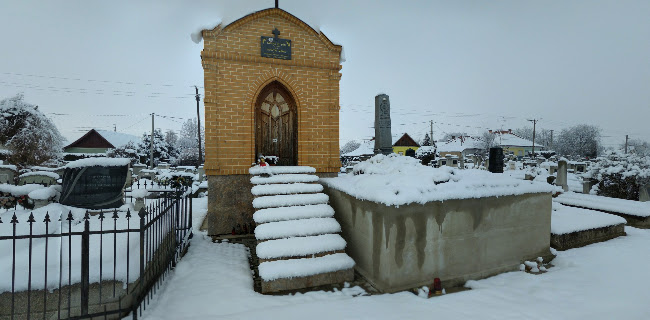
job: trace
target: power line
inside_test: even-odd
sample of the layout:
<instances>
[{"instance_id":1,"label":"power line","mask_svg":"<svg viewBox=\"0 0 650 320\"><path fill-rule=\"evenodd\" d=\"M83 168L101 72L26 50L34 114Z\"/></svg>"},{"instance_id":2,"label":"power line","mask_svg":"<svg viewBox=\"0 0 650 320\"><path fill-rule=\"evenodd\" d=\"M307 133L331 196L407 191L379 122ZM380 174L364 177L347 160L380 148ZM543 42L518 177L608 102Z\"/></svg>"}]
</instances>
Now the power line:
<instances>
[{"instance_id":1,"label":"power line","mask_svg":"<svg viewBox=\"0 0 650 320\"><path fill-rule=\"evenodd\" d=\"M151 86L174 87L181 87L185 88L190 87L195 87L192 85L162 84L146 83L141 83L126 81L117 81L98 79L89 79L77 78L58 76L38 75L34 74L16 73L12 72L2 72L0 74L12 76L32 77L36 78L61 80L74 81L104 83L109 83L123 85L138 85ZM203 88L202 86L197 88Z\"/></svg>"}]
</instances>

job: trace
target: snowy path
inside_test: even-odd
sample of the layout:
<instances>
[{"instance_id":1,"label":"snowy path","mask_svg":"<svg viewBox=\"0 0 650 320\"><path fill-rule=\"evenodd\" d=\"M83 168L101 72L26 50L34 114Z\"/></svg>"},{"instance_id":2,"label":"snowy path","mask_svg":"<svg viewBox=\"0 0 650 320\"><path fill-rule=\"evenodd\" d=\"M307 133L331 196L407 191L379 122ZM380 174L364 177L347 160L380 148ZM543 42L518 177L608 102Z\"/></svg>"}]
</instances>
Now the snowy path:
<instances>
[{"instance_id":1,"label":"snowy path","mask_svg":"<svg viewBox=\"0 0 650 320\"><path fill-rule=\"evenodd\" d=\"M188 253L173 272L145 314L145 319L387 319L463 318L508 319L650 319L650 277L647 277L646 266L650 264L648 249L650 242L650 231L626 227L628 236L558 253L554 265L547 274L533 275L521 272L511 272L480 281L472 281L468 283L472 290L430 299L422 299L411 293L403 293L369 296L354 296L360 292L360 288L348 288L341 292L314 292L289 296L266 296L254 292L245 247L237 244L214 243L207 237L197 232Z\"/></svg>"}]
</instances>

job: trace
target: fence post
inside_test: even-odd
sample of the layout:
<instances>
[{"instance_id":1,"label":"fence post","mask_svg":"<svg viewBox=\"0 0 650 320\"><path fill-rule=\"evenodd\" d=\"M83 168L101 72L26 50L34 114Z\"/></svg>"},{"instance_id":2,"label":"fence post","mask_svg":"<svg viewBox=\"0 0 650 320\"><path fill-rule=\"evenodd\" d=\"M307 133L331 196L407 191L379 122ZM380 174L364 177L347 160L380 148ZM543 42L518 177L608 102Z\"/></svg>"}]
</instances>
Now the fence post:
<instances>
[{"instance_id":1,"label":"fence post","mask_svg":"<svg viewBox=\"0 0 650 320\"><path fill-rule=\"evenodd\" d=\"M84 217L84 230L81 237L81 315L88 315L89 293L89 235L89 214L87 210ZM101 285L101 278L100 280L100 287Z\"/></svg>"},{"instance_id":2,"label":"fence post","mask_svg":"<svg viewBox=\"0 0 650 320\"><path fill-rule=\"evenodd\" d=\"M145 258L144 260L145 249L144 245L145 239L145 234L144 236L145 228L145 219L146 213L145 208L141 208L138 213L138 215L140 218L139 233L140 231L139 238L139 289L136 296L135 302L133 305L133 309L132 314L134 320L137 320L138 316L138 310L141 303L141 298L143 294L144 290L144 270Z\"/></svg>"}]
</instances>

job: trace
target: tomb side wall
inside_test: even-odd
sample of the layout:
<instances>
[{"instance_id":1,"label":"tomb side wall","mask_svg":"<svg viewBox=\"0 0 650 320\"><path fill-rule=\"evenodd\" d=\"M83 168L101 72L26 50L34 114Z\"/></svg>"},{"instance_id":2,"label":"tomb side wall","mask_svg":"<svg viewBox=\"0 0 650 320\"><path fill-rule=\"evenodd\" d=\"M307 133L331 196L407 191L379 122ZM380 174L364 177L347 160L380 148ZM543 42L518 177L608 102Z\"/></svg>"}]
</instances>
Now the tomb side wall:
<instances>
[{"instance_id":1,"label":"tomb side wall","mask_svg":"<svg viewBox=\"0 0 650 320\"><path fill-rule=\"evenodd\" d=\"M468 280L484 278L508 271L518 270L520 262L542 256L547 261L552 257L550 250L551 194L536 194L429 202L425 204L412 204L393 207L369 201L362 201L340 191L326 187L325 191L330 197L330 204L335 210L335 216L342 228L342 235L347 242L346 252L355 260L357 270L379 289L385 292L394 292L430 284L438 276L446 286L459 286Z\"/></svg>"}]
</instances>

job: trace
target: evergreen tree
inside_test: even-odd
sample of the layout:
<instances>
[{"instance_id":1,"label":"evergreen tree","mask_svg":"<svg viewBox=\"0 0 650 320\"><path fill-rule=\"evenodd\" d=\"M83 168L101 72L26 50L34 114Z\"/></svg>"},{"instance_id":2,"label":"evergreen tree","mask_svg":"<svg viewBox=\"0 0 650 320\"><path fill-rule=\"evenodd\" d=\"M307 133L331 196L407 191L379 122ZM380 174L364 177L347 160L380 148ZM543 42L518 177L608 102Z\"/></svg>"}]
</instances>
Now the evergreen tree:
<instances>
[{"instance_id":1,"label":"evergreen tree","mask_svg":"<svg viewBox=\"0 0 650 320\"><path fill-rule=\"evenodd\" d=\"M161 130L157 128L154 132L154 136L153 140L154 144L153 148L154 150L154 166L161 162L169 162L175 160L175 155L173 152L173 148L167 142ZM145 164L150 165L150 148L151 134L144 133L140 142L137 147L137 152L140 158L140 162Z\"/></svg>"},{"instance_id":2,"label":"evergreen tree","mask_svg":"<svg viewBox=\"0 0 650 320\"><path fill-rule=\"evenodd\" d=\"M430 146L432 145L430 136L426 133L424 138L421 143L421 146Z\"/></svg>"}]
</instances>

